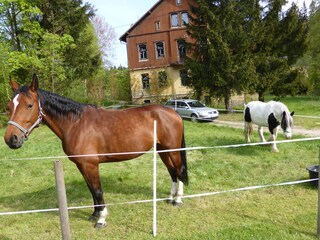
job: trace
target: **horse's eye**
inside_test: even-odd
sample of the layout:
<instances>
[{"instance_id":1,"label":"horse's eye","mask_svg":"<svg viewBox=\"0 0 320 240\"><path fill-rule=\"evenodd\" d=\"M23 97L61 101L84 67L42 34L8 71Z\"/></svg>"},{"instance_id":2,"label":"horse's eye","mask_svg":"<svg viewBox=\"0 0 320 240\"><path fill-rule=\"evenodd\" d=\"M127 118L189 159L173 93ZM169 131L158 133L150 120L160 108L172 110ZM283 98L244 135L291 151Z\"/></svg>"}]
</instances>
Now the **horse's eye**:
<instances>
[{"instance_id":1,"label":"horse's eye","mask_svg":"<svg viewBox=\"0 0 320 240\"><path fill-rule=\"evenodd\" d=\"M32 109L33 105L34 104L28 104L28 109Z\"/></svg>"}]
</instances>

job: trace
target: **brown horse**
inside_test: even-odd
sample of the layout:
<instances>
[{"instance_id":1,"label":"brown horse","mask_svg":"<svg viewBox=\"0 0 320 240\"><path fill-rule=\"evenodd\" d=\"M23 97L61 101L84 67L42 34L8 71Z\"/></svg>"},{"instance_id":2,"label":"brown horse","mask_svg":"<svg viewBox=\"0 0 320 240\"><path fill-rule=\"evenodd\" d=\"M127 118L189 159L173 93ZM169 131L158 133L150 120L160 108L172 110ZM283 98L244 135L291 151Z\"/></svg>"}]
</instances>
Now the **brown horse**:
<instances>
[{"instance_id":1,"label":"brown horse","mask_svg":"<svg viewBox=\"0 0 320 240\"><path fill-rule=\"evenodd\" d=\"M81 104L53 93L38 89L38 79L34 74L30 86L19 87L16 82L11 81L11 85L14 91L14 95L8 106L10 113L10 117L4 138L7 145L13 149L20 148L33 129L39 126L42 120L46 123L49 128L61 139L64 152L68 155L70 160L75 163L85 180L92 195L95 208L89 220L97 220L95 227L99 228L105 226L107 213L99 175L99 163L115 162L133 159L141 155L153 147L153 122L157 120L157 150L177 149L185 147L182 118L174 110L158 105L152 105L122 110L107 110L91 105ZM168 170L172 180L171 190L169 198L170 202L178 204L182 203L181 198L183 194L183 183L188 183L186 152L183 150L158 153ZM105 155L103 153L121 153L130 151L130 154Z\"/></svg>"}]
</instances>

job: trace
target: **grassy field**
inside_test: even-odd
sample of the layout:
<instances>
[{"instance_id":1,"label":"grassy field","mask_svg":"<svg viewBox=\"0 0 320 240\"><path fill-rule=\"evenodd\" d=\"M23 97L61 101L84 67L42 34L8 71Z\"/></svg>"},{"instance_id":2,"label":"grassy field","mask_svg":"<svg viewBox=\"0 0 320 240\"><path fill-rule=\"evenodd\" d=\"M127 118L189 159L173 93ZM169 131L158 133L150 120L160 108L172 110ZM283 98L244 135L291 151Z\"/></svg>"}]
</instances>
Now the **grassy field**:
<instances>
[{"instance_id":1,"label":"grassy field","mask_svg":"<svg viewBox=\"0 0 320 240\"><path fill-rule=\"evenodd\" d=\"M248 191L228 193L201 198L185 199L182 207L176 208L163 202L158 203L158 239L244 239L317 239L317 190L308 183L293 186L273 187ZM270 153L270 147L266 146L188 151L188 158L190 184L185 189L185 195L226 190L243 187L300 180L309 178L305 167L318 163L319 141L309 142L278 144L279 153ZM18 150L10 150L2 140L0 144L0 212L5 212L56 208L57 204L53 165L53 160L13 160L18 158L56 156L63 156L60 142L47 127L42 125L40 129L36 129L22 148ZM87 220L93 209L69 210L72 239L152 239L152 203L141 203L132 205L109 205L108 227L98 231L94 230L93 225ZM133 161L100 165L101 177L106 201L111 204L152 198L152 155L147 154ZM61 239L58 212L53 212L0 216L0 239ZM193 123L186 120L185 125L186 142L188 147L199 146L219 146L244 143L243 130L216 126L205 123ZM75 165L67 159L62 159L63 163L68 201L68 206L81 206L92 205L92 200L86 185ZM162 162L158 159L157 189L159 198L166 198L170 189L170 178ZM259 141L256 133L251 140ZM0 136L5 132L1 129ZM284 139L279 134L279 140Z\"/></svg>"}]
</instances>

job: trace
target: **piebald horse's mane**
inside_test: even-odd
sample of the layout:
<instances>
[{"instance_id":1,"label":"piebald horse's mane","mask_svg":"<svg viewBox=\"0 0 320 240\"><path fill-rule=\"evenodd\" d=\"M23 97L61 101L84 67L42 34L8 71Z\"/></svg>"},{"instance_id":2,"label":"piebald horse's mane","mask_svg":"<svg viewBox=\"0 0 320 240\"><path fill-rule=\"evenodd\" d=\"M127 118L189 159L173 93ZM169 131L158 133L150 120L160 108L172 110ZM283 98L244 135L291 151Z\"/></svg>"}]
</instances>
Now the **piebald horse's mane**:
<instances>
[{"instance_id":1,"label":"piebald horse's mane","mask_svg":"<svg viewBox=\"0 0 320 240\"><path fill-rule=\"evenodd\" d=\"M84 108L88 106L96 107L97 106L86 104L80 103L65 97L61 96L57 94L40 89L38 89L37 92L40 100L41 106L45 111L46 113L52 117L72 120L74 121L78 119L82 116ZM21 86L14 94L14 96L21 93L29 96L29 86Z\"/></svg>"}]
</instances>

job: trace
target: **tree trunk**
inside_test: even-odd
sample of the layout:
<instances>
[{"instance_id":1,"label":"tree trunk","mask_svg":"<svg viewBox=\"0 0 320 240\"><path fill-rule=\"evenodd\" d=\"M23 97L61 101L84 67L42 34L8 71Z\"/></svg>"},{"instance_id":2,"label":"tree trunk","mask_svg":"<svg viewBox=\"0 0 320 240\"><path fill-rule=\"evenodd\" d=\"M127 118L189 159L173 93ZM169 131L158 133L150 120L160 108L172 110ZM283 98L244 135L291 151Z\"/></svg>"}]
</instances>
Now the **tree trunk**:
<instances>
[{"instance_id":1,"label":"tree trunk","mask_svg":"<svg viewBox=\"0 0 320 240\"><path fill-rule=\"evenodd\" d=\"M227 113L231 113L232 111L231 97L229 96L225 96L224 99L225 107L227 111Z\"/></svg>"},{"instance_id":2,"label":"tree trunk","mask_svg":"<svg viewBox=\"0 0 320 240\"><path fill-rule=\"evenodd\" d=\"M258 100L262 102L266 101L265 100L264 93L262 92L258 92Z\"/></svg>"}]
</instances>

